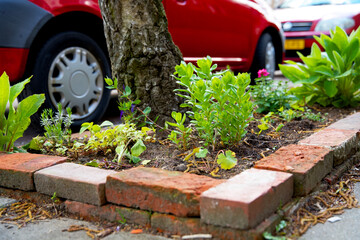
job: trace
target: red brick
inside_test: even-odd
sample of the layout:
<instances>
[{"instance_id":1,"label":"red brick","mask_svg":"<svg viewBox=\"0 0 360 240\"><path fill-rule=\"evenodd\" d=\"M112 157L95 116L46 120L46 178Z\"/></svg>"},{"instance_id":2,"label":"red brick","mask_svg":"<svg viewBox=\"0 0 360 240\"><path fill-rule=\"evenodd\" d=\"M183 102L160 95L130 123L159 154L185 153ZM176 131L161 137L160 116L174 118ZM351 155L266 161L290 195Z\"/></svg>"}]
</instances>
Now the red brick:
<instances>
[{"instance_id":1,"label":"red brick","mask_svg":"<svg viewBox=\"0 0 360 240\"><path fill-rule=\"evenodd\" d=\"M65 203L65 207L67 212L78 215L84 219L90 221L99 221L106 220L111 222L116 221L126 221L126 223L132 223L141 225L146 226L150 225L150 213L146 211L123 207L117 206L112 204L108 204L101 206L97 206L79 202L71 201L67 200Z\"/></svg>"},{"instance_id":2,"label":"red brick","mask_svg":"<svg viewBox=\"0 0 360 240\"><path fill-rule=\"evenodd\" d=\"M333 166L333 155L330 149L324 147L297 145L289 145L279 149L279 150L265 158L262 159L255 164L255 168L272 170L292 173L294 176L294 196L302 196L307 194L331 171Z\"/></svg>"},{"instance_id":3,"label":"red brick","mask_svg":"<svg viewBox=\"0 0 360 240\"><path fill-rule=\"evenodd\" d=\"M199 216L199 198L201 193L206 190L224 181L207 177L192 174L173 171L169 171L153 168L140 167L124 171L108 176L106 186L106 195L107 201L117 204L132 207L165 213L171 213L178 216Z\"/></svg>"},{"instance_id":4,"label":"red brick","mask_svg":"<svg viewBox=\"0 0 360 240\"><path fill-rule=\"evenodd\" d=\"M349 130L353 130L360 131L360 113L358 112L336 122L327 127L327 129L332 129Z\"/></svg>"},{"instance_id":5,"label":"red brick","mask_svg":"<svg viewBox=\"0 0 360 240\"><path fill-rule=\"evenodd\" d=\"M111 174L115 173L115 171L107 170L71 163L65 163L43 169L35 173L34 177L36 189L38 192L50 195L56 194L59 197L77 201L97 205L101 205L106 203L105 194L105 187L106 177Z\"/></svg>"},{"instance_id":6,"label":"red brick","mask_svg":"<svg viewBox=\"0 0 360 240\"><path fill-rule=\"evenodd\" d=\"M0 153L0 186L28 191L35 190L33 177L35 172L39 170L56 164L65 162L66 158L62 157L50 156L37 154L23 153L16 153L10 154L4 153Z\"/></svg>"},{"instance_id":7,"label":"red brick","mask_svg":"<svg viewBox=\"0 0 360 240\"><path fill-rule=\"evenodd\" d=\"M269 218L264 221L255 228L248 230L242 230L224 227L221 227L204 223L198 218L184 218L166 214L154 213L151 217L151 227L156 230L165 232L169 233L173 235L177 235L206 234L211 234L213 240L221 239L222 240L238 240L251 239L258 240L263 239L262 234L265 231L270 231L279 221L279 215L273 215Z\"/></svg>"},{"instance_id":8,"label":"red brick","mask_svg":"<svg viewBox=\"0 0 360 240\"><path fill-rule=\"evenodd\" d=\"M208 224L241 229L248 229L256 226L272 214L283 204L287 203L291 198L293 194L293 178L292 174L274 171L254 169L249 169L239 174L225 182L202 193L200 203L201 220Z\"/></svg>"},{"instance_id":9,"label":"red brick","mask_svg":"<svg viewBox=\"0 0 360 240\"><path fill-rule=\"evenodd\" d=\"M359 136L358 135L358 130L346 130L326 128L326 129L320 131L302 140L297 144L301 145L305 145L318 146L330 148L333 152L334 158L333 162L334 166L340 165L344 161L350 156L354 154L358 149Z\"/></svg>"}]
</instances>

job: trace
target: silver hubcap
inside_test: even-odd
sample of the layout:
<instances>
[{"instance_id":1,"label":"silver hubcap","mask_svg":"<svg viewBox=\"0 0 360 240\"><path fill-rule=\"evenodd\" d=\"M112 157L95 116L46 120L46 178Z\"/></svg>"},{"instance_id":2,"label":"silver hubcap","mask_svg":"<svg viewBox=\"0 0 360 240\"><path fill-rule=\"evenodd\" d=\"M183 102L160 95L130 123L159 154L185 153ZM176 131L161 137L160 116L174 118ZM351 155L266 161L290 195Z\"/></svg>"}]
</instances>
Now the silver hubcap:
<instances>
[{"instance_id":1,"label":"silver hubcap","mask_svg":"<svg viewBox=\"0 0 360 240\"><path fill-rule=\"evenodd\" d=\"M59 102L61 103L64 108L71 107L73 119L82 119L92 114L98 106L102 96L104 88L103 74L101 70L100 65L96 58L86 49L78 47L70 47L59 53L54 60L51 66L49 74L48 88L51 101L54 106Z\"/></svg>"},{"instance_id":2,"label":"silver hubcap","mask_svg":"<svg viewBox=\"0 0 360 240\"><path fill-rule=\"evenodd\" d=\"M268 42L266 46L265 59L265 66L266 70L271 74L269 75L273 78L275 73L276 65L276 59L275 50L274 46L272 42Z\"/></svg>"}]
</instances>

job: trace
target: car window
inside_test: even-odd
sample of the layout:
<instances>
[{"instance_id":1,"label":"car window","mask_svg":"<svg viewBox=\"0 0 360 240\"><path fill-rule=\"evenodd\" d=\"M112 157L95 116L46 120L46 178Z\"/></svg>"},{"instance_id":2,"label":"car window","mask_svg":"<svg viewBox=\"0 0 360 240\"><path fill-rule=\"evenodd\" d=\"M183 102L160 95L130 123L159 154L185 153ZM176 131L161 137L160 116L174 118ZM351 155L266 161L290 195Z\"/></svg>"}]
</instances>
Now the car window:
<instances>
[{"instance_id":1,"label":"car window","mask_svg":"<svg viewBox=\"0 0 360 240\"><path fill-rule=\"evenodd\" d=\"M348 4L355 4L360 3L360 0L286 0L277 8L294 8L310 6L330 5L335 5L335 4L339 5Z\"/></svg>"}]
</instances>

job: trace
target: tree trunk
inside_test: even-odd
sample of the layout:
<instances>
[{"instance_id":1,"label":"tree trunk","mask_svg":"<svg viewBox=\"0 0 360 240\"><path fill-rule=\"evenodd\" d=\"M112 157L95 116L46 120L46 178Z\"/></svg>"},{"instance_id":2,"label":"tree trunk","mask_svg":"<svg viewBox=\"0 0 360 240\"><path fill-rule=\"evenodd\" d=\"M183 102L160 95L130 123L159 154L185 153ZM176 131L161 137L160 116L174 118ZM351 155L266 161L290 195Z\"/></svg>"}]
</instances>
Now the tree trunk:
<instances>
[{"instance_id":1,"label":"tree trunk","mask_svg":"<svg viewBox=\"0 0 360 240\"><path fill-rule=\"evenodd\" d=\"M172 111L179 111L179 106L182 100L174 94L173 90L178 87L172 75L175 71L174 67L182 61L182 55L178 48L173 42L170 34L168 30L167 20L161 0L98 0L103 17L105 33L112 69L112 77L118 79L118 88L122 90L124 86L129 86L132 90L132 98L142 100L139 106L142 110L147 106L151 106L151 117L158 116L161 124L170 116Z\"/></svg>"}]
</instances>

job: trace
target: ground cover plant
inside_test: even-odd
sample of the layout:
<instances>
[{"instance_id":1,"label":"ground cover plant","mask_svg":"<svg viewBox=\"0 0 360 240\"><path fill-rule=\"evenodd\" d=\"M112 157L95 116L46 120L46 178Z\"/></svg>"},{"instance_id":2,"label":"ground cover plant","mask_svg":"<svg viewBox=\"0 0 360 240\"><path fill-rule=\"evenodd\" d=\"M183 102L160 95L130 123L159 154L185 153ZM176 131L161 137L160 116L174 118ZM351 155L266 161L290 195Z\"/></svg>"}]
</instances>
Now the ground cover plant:
<instances>
[{"instance_id":1,"label":"ground cover plant","mask_svg":"<svg viewBox=\"0 0 360 240\"><path fill-rule=\"evenodd\" d=\"M257 82L266 81L268 85L262 83L249 87L250 77L246 74L240 74L236 75L228 70L219 72L214 71L216 67L209 57L200 61L198 66L183 63L178 66L175 73L180 88L175 91L184 98L184 112L172 112L172 121L168 121L165 128L159 126L147 116L150 109L143 111L137 107L138 101L130 100L131 89L125 86L120 92L121 97L124 101L119 104L119 112L124 123L114 126L109 120L101 124L87 123L83 124L81 131L82 137L63 142L62 146L54 144L48 136L35 138L31 145L37 145L40 150L47 154L67 155L71 161L96 167L119 170L141 165L166 169L200 174L219 178L229 178L253 166L254 162L270 154L283 145L294 143L303 137L350 113L353 109L339 110L317 106L306 108L292 105L293 96L285 90L272 95L274 88L269 86L279 86L267 77L264 70L259 71L259 78ZM264 96L269 96L268 109L260 111L261 106L260 102L265 102ZM107 79L108 84L114 88L116 84L116 80ZM66 126L62 124L62 129L57 132L65 133ZM258 104L253 104L256 100L259 95L261 99ZM328 116L324 116L323 112L329 112ZM136 124L130 119L137 119ZM223 129L221 124L228 124ZM210 130L204 127L210 125ZM67 114L63 111L65 119Z\"/></svg>"}]
</instances>

